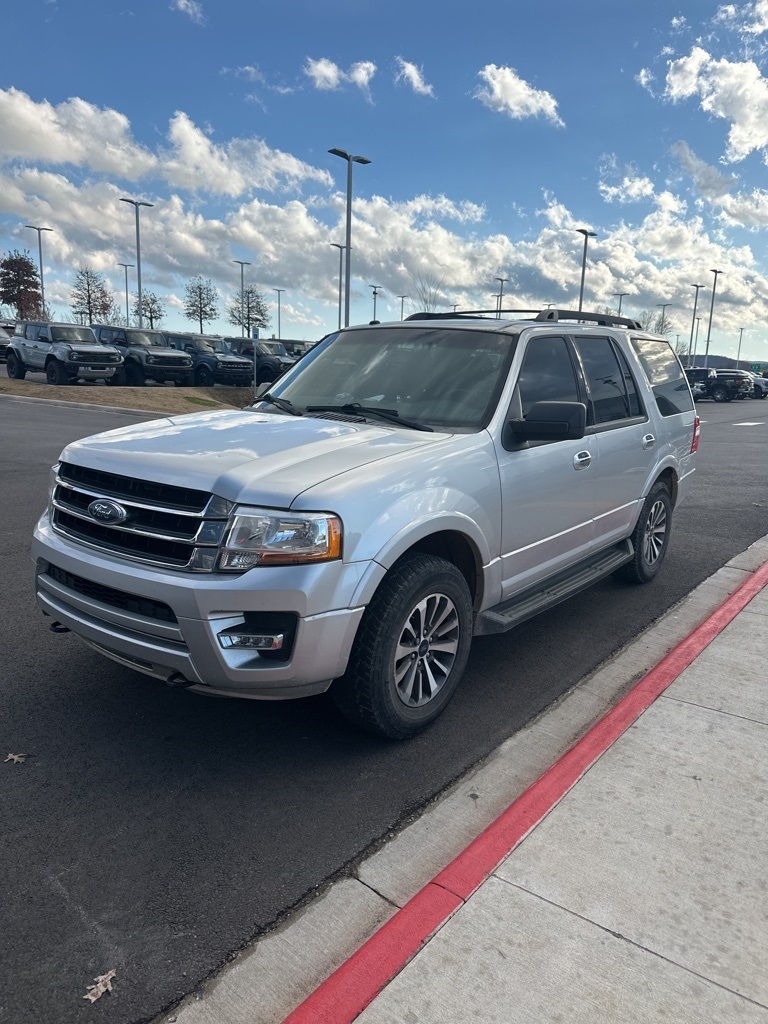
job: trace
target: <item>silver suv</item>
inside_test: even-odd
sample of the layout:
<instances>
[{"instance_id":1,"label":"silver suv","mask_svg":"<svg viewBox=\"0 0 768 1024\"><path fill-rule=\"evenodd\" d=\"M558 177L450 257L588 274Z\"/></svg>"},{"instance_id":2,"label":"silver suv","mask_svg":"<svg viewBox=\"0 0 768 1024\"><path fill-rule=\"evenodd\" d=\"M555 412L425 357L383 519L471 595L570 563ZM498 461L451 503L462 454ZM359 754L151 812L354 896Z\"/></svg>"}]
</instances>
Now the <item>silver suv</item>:
<instances>
[{"instance_id":1,"label":"silver suv","mask_svg":"<svg viewBox=\"0 0 768 1024\"><path fill-rule=\"evenodd\" d=\"M121 370L123 359L117 349L99 342L90 328L75 324L19 321L7 351L7 376L22 380L28 371L45 373L48 384L65 385L80 380L104 380L108 382Z\"/></svg>"},{"instance_id":2,"label":"silver suv","mask_svg":"<svg viewBox=\"0 0 768 1024\"><path fill-rule=\"evenodd\" d=\"M66 447L53 471L50 506L38 523L33 544L38 604L60 631L72 630L102 654L132 668L199 693L268 699L298 697L330 689L339 707L354 722L388 737L408 737L432 722L449 702L464 669L473 635L505 631L613 572L636 584L653 580L668 550L673 513L691 483L700 427L684 371L666 339L646 334L634 320L545 309L528 317L421 314L404 322L349 328L328 336L248 408L175 417L78 441Z\"/></svg>"}]
</instances>

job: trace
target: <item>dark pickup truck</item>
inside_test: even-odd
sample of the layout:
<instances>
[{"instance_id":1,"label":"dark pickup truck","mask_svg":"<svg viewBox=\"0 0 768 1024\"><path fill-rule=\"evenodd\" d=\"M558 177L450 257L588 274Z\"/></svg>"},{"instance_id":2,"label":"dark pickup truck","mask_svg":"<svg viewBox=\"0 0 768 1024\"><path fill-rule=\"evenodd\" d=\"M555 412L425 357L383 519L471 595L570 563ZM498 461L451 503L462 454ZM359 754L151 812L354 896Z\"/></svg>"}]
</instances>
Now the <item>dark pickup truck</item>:
<instances>
[{"instance_id":1,"label":"dark pickup truck","mask_svg":"<svg viewBox=\"0 0 768 1024\"><path fill-rule=\"evenodd\" d=\"M753 392L753 383L747 372L722 371L700 367L695 367L684 370L690 385L699 384L703 386L705 393L699 397L710 398L717 402L729 402L737 398L750 396Z\"/></svg>"}]
</instances>

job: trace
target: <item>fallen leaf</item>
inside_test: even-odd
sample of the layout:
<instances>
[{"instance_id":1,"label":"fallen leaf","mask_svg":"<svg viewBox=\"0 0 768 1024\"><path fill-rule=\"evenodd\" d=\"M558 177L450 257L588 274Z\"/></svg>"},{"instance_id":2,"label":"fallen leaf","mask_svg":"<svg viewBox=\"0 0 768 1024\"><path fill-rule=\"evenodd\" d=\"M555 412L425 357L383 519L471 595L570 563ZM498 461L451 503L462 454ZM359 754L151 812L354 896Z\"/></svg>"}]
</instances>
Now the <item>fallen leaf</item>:
<instances>
[{"instance_id":1,"label":"fallen leaf","mask_svg":"<svg viewBox=\"0 0 768 1024\"><path fill-rule=\"evenodd\" d=\"M95 984L88 987L88 992L82 997L93 1003L99 999L105 992L112 992L112 981L116 976L116 970L113 969L103 975L99 976L94 979Z\"/></svg>"},{"instance_id":2,"label":"fallen leaf","mask_svg":"<svg viewBox=\"0 0 768 1024\"><path fill-rule=\"evenodd\" d=\"M20 754L8 753L7 757L3 760L6 762L12 762L16 764L24 764L27 754Z\"/></svg>"}]
</instances>

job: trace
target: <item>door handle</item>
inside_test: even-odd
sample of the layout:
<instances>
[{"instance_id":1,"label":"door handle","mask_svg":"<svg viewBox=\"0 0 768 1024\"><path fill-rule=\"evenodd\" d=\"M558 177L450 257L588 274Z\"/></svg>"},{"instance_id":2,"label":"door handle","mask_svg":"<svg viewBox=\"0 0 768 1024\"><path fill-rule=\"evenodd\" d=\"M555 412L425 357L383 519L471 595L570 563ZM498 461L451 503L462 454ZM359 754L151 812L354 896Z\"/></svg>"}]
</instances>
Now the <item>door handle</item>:
<instances>
[{"instance_id":1,"label":"door handle","mask_svg":"<svg viewBox=\"0 0 768 1024\"><path fill-rule=\"evenodd\" d=\"M651 449L655 445L656 441L654 435L650 434L645 434L642 440L642 447L646 450Z\"/></svg>"},{"instance_id":2,"label":"door handle","mask_svg":"<svg viewBox=\"0 0 768 1024\"><path fill-rule=\"evenodd\" d=\"M574 469L579 470L586 468L591 464L592 457L589 451L584 450L579 452L574 456L573 461Z\"/></svg>"}]
</instances>

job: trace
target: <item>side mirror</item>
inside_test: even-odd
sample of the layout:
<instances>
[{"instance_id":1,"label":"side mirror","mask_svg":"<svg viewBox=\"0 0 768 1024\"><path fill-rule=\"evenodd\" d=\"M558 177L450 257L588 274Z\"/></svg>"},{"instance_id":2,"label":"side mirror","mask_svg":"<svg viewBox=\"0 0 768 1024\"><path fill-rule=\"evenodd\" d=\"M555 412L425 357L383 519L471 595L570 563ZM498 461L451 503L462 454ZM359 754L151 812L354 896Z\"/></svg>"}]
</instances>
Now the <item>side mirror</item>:
<instances>
[{"instance_id":1,"label":"side mirror","mask_svg":"<svg viewBox=\"0 0 768 1024\"><path fill-rule=\"evenodd\" d=\"M530 441L545 441L576 440L584 437L586 426L586 404L578 402L541 401L533 404L524 419L510 419L505 427L512 436L512 440L517 442Z\"/></svg>"}]
</instances>

